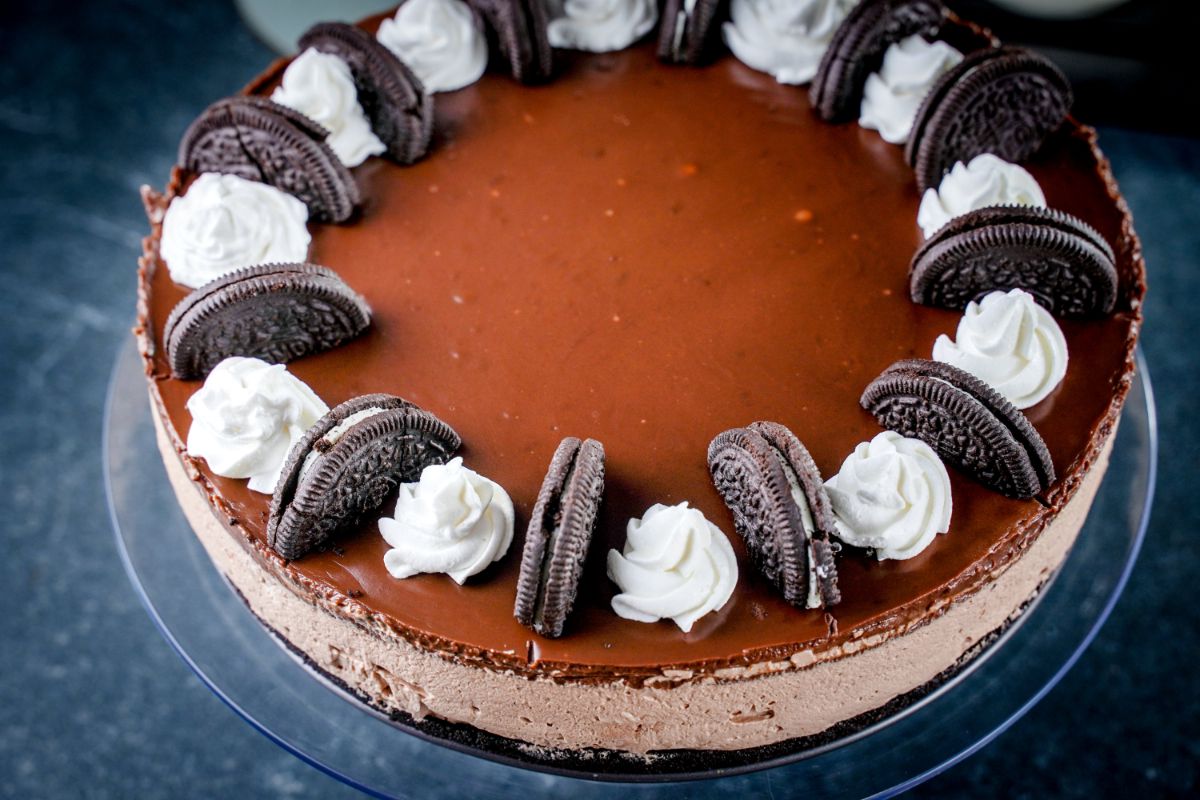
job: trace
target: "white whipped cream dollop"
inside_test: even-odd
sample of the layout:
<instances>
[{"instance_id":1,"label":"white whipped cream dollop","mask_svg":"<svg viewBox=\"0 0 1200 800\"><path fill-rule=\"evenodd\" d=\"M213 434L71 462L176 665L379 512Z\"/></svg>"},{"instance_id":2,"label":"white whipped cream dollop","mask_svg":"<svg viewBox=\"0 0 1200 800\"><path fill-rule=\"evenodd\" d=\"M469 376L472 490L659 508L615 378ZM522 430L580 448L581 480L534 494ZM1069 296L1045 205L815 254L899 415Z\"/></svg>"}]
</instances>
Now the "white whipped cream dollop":
<instances>
[{"instance_id":1,"label":"white whipped cream dollop","mask_svg":"<svg viewBox=\"0 0 1200 800\"><path fill-rule=\"evenodd\" d=\"M918 109L937 79L964 59L959 51L941 41L929 42L919 35L913 35L891 45L885 53L880 70L868 76L860 109L859 123L862 127L878 131L884 140L894 144L901 144L907 141Z\"/></svg>"},{"instance_id":2,"label":"white whipped cream dollop","mask_svg":"<svg viewBox=\"0 0 1200 800\"><path fill-rule=\"evenodd\" d=\"M394 16L383 20L376 37L415 73L427 91L431 93L454 91L474 83L484 74L488 63L488 48L486 38L469 6L462 0L406 0L397 10Z\"/></svg>"},{"instance_id":3,"label":"white whipped cream dollop","mask_svg":"<svg viewBox=\"0 0 1200 800\"><path fill-rule=\"evenodd\" d=\"M293 445L328 409L325 403L303 382L287 371L283 365L272 365L255 358L231 357L219 363L208 375L203 385L186 403L193 420L187 438L188 455L203 458L215 474L231 478L249 478L249 489L266 494L273 493L281 470Z\"/></svg>"},{"instance_id":4,"label":"white whipped cream dollop","mask_svg":"<svg viewBox=\"0 0 1200 800\"><path fill-rule=\"evenodd\" d=\"M445 573L460 584L506 554L513 539L514 511L511 499L500 485L463 466L462 459L457 457L445 464L426 467L417 483L400 484L394 517L379 520L380 533L391 548L384 556L385 566L394 578L405 578L421 573Z\"/></svg>"},{"instance_id":5,"label":"white whipped cream dollop","mask_svg":"<svg viewBox=\"0 0 1200 800\"><path fill-rule=\"evenodd\" d=\"M301 262L306 260L311 238L307 229L308 210L302 201L272 186L228 174L203 173L191 184L184 195L173 199L165 213L162 225L160 252L174 282L194 289L237 269L268 263Z\"/></svg>"},{"instance_id":6,"label":"white whipped cream dollop","mask_svg":"<svg viewBox=\"0 0 1200 800\"><path fill-rule=\"evenodd\" d=\"M732 593L738 577L737 563L732 547L724 533L698 510L683 502L674 506L656 504L647 510L642 518L629 520L624 553L610 549L607 560L608 577L622 590L611 601L614 612L626 619L650 623L670 617L685 634L700 617L725 605Z\"/></svg>"},{"instance_id":7,"label":"white whipped cream dollop","mask_svg":"<svg viewBox=\"0 0 1200 800\"><path fill-rule=\"evenodd\" d=\"M658 20L658 0L566 0L561 5L561 17L553 4L547 8L556 15L548 24L547 33L550 44L556 48L571 49L595 52L609 52L626 48L647 34Z\"/></svg>"},{"instance_id":8,"label":"white whipped cream dollop","mask_svg":"<svg viewBox=\"0 0 1200 800\"><path fill-rule=\"evenodd\" d=\"M968 304L953 340L943 334L934 343L933 358L960 368L983 380L1020 409L1029 408L1047 397L1063 379L1067 371L1068 355L1065 336L1053 316L1026 291L1015 288L1007 293L996 291Z\"/></svg>"},{"instance_id":9,"label":"white whipped cream dollop","mask_svg":"<svg viewBox=\"0 0 1200 800\"><path fill-rule=\"evenodd\" d=\"M752 68L772 75L782 84L803 84L812 80L834 32L857 0L731 0L729 21L723 27L724 40L737 58Z\"/></svg>"},{"instance_id":10,"label":"white whipped cream dollop","mask_svg":"<svg viewBox=\"0 0 1200 800\"><path fill-rule=\"evenodd\" d=\"M982 208L1001 205L1018 205L1046 207L1047 203L1040 186L1032 175L1019 165L1007 162L989 152L975 156L968 163L958 162L942 179L939 186L925 191L919 207L917 221L927 239L952 219Z\"/></svg>"},{"instance_id":11,"label":"white whipped cream dollop","mask_svg":"<svg viewBox=\"0 0 1200 800\"><path fill-rule=\"evenodd\" d=\"M838 538L853 546L874 549L877 559L908 559L922 552L938 534L948 531L952 509L951 489L947 470L935 452L924 442L885 430L868 442L860 443L842 465L838 473L825 483L834 511Z\"/></svg>"},{"instance_id":12,"label":"white whipped cream dollop","mask_svg":"<svg viewBox=\"0 0 1200 800\"><path fill-rule=\"evenodd\" d=\"M329 131L326 142L341 162L349 167L358 166L370 156L384 153L387 148L374 133L360 103L349 66L338 56L308 48L297 56L285 70L279 87L272 92L271 101L293 108L318 123Z\"/></svg>"}]
</instances>

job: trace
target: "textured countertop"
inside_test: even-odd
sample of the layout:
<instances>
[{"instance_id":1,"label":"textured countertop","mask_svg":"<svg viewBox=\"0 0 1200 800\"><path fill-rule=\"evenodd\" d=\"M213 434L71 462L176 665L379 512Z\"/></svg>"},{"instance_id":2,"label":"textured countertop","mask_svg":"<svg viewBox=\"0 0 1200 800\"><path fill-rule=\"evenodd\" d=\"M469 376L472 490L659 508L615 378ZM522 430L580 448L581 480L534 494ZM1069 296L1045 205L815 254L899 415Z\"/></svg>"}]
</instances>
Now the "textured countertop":
<instances>
[{"instance_id":1,"label":"textured countertop","mask_svg":"<svg viewBox=\"0 0 1200 800\"><path fill-rule=\"evenodd\" d=\"M119 563L105 505L100 454L103 396L112 360L133 319L134 264L145 227L137 187L164 182L184 126L209 102L236 89L272 58L225 3L194 4L168 12L141 0L114 4L8 4L0 12L0 263L5 280L0 296L0 506L5 552L0 564L5 596L0 629L0 797L170 797L355 797L355 793L285 753L242 722L199 682L163 640L141 607ZM913 792L914 796L1066 796L1195 794L1200 760L1200 704L1193 678L1200 634L1195 599L1200 509L1194 501L1200 429L1191 418L1200 384L1194 329L1200 282L1200 141L1104 128L1101 137L1143 237L1151 284L1143 342L1157 394L1162 447L1156 508L1145 548L1125 595L1092 648L1042 703L988 748Z\"/></svg>"}]
</instances>

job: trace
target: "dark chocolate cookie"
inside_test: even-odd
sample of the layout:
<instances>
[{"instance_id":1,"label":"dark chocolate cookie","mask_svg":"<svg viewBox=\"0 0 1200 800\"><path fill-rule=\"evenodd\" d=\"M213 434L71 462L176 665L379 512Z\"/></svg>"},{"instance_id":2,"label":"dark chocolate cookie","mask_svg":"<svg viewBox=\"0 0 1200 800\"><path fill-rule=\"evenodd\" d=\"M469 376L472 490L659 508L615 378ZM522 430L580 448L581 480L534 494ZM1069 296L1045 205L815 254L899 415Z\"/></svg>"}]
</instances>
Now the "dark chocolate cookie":
<instances>
[{"instance_id":1,"label":"dark chocolate cookie","mask_svg":"<svg viewBox=\"0 0 1200 800\"><path fill-rule=\"evenodd\" d=\"M553 70L553 57L547 34L548 16L543 0L467 0L468 4L484 19L492 49L507 61L513 77L522 83L531 84L544 82L550 78Z\"/></svg>"},{"instance_id":2,"label":"dark chocolate cookie","mask_svg":"<svg viewBox=\"0 0 1200 800\"><path fill-rule=\"evenodd\" d=\"M1052 313L1064 316L1093 316L1113 311L1119 282L1112 249L1099 233L1084 222L1060 211L1026 206L997 206L977 210L952 220L929 239L916 252L910 266L910 295L915 303L959 309L991 292L1019 288L1029 292Z\"/></svg>"},{"instance_id":3,"label":"dark chocolate cookie","mask_svg":"<svg viewBox=\"0 0 1200 800\"><path fill-rule=\"evenodd\" d=\"M272 498L267 528L268 543L277 554L287 559L297 559L337 535L366 521L401 484L418 480L425 467L447 462L462 443L460 437L444 422L399 397L383 394L370 394L351 399L328 411L291 449Z\"/></svg>"},{"instance_id":4,"label":"dark chocolate cookie","mask_svg":"<svg viewBox=\"0 0 1200 800\"><path fill-rule=\"evenodd\" d=\"M1029 498L1047 489L1055 479L1054 468L1045 442L1023 413L997 392L973 375L949 364L928 360L915 359L896 362L864 389L860 402L886 428L925 441L945 460L982 483L1009 497Z\"/></svg>"},{"instance_id":5,"label":"dark chocolate cookie","mask_svg":"<svg viewBox=\"0 0 1200 800\"><path fill-rule=\"evenodd\" d=\"M568 437L562 440L554 455L532 512L522 554L514 612L517 621L546 637L562 636L565 623L573 607L603 493L605 472L603 446L597 440Z\"/></svg>"},{"instance_id":6,"label":"dark chocolate cookie","mask_svg":"<svg viewBox=\"0 0 1200 800\"><path fill-rule=\"evenodd\" d=\"M721 8L728 5L727 0L696 0L691 10L687 9L687 0L666 0L662 10L657 49L658 58L666 62L695 65L702 62L712 51L719 25L716 24Z\"/></svg>"},{"instance_id":7,"label":"dark chocolate cookie","mask_svg":"<svg viewBox=\"0 0 1200 800\"><path fill-rule=\"evenodd\" d=\"M1037 151L1046 137L1061 125L1072 104L1072 91L1066 78L1052 62L1033 52L1016 46L976 50L937 80L917 111L905 155L914 169L920 191L936 186L957 161L968 162L972 157L987 152L1014 163L1023 161Z\"/></svg>"},{"instance_id":8,"label":"dark chocolate cookie","mask_svg":"<svg viewBox=\"0 0 1200 800\"><path fill-rule=\"evenodd\" d=\"M334 271L311 263L261 265L238 270L192 291L172 309L163 331L172 374L181 379L202 378L223 359L232 356L255 357L271 363L284 363L308 354L331 349L361 334L370 325L370 308Z\"/></svg>"},{"instance_id":9,"label":"dark chocolate cookie","mask_svg":"<svg viewBox=\"0 0 1200 800\"><path fill-rule=\"evenodd\" d=\"M914 34L934 35L946 17L945 7L937 0L863 0L848 13L836 30L822 58L810 89L811 104L820 118L828 122L842 122L858 118L866 79L880 67L885 52L890 45Z\"/></svg>"},{"instance_id":10,"label":"dark chocolate cookie","mask_svg":"<svg viewBox=\"0 0 1200 800\"><path fill-rule=\"evenodd\" d=\"M194 173L210 172L227 173L269 184L305 202L312 220L342 222L349 218L361 202L361 195L353 177L325 142L328 131L301 113L261 97L235 96L218 101L207 108L187 129L178 148L178 164Z\"/></svg>"},{"instance_id":11,"label":"dark chocolate cookie","mask_svg":"<svg viewBox=\"0 0 1200 800\"><path fill-rule=\"evenodd\" d=\"M343 23L319 23L302 35L298 43L301 50L311 48L338 56L349 66L357 91L358 98L374 132L387 147L388 155L401 164L411 164L424 156L429 149L434 119L433 100L415 74L394 54L374 37L356 26Z\"/></svg>"},{"instance_id":12,"label":"dark chocolate cookie","mask_svg":"<svg viewBox=\"0 0 1200 800\"><path fill-rule=\"evenodd\" d=\"M748 427L728 430L714 438L708 447L708 464L715 486L732 513L736 530L744 541L759 571L778 588L789 603L804 609L832 605L840 601L830 533L836 530L832 509L817 467L800 441L785 426L771 422L755 422ZM796 498L803 498L808 515Z\"/></svg>"}]
</instances>

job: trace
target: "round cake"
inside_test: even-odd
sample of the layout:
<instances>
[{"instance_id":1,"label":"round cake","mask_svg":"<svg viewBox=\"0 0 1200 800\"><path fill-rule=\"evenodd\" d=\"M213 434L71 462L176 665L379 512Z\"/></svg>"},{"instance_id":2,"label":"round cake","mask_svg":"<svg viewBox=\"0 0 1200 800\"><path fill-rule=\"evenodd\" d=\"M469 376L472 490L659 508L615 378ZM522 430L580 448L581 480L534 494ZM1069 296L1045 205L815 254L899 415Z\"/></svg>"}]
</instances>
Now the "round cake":
<instances>
[{"instance_id":1,"label":"round cake","mask_svg":"<svg viewBox=\"0 0 1200 800\"><path fill-rule=\"evenodd\" d=\"M537 47L514 47L505 35L521 32L493 3L421 2L467 13L490 53L490 71L463 87L416 94L432 109L429 153L416 160L399 157L389 141L347 172L360 197L344 222L318 222L310 201L304 261L323 266L365 301L366 331L288 361L286 370L331 407L372 392L399 396L457 433L463 463L512 501L511 542L465 579L426 571L397 578L387 525L418 484L411 474L374 514L303 552L281 552L274 538L282 492L219 474L188 440L204 375L180 376L173 331L187 315L175 311L198 282L180 283L163 220L201 177L184 156L164 192L145 192L152 229L139 267L139 337L163 460L183 511L214 562L258 618L317 671L406 725L532 761L610 758L629 770L732 765L825 742L900 709L958 670L1019 617L1068 555L1099 486L1133 369L1145 272L1131 220L1092 130L1067 117L1020 163L1044 193L1044 205L1085 224L1110 250L1116 278L1110 310L1054 314L1070 359L1060 382L1018 414L1044 443L1054 477L1013 498L947 458L949 528L902 557L831 531L836 590L808 554L807 598L790 599L735 502L715 486L708 453L715 436L770 419L796 435L825 481L884 430L863 395L894 363L930 359L939 336L962 338L963 310L915 302L910 262L929 242L917 222L923 196L905 150L864 125L827 123L805 89L736 55L740 2L668 8L654 31L635 20L624 27L633 43L601 46L534 4L511 3L537 42L555 43L551 80L520 82L507 73L541 63ZM560 635L543 635L514 617L531 519L557 513L535 505L564 436L602 443L602 503L582 545ZM682 504L701 514L735 558L729 591L687 621L642 621L616 611L631 588L608 576L659 503L670 510ZM929 39L996 51L984 32L944 14ZM287 58L250 82L243 96L285 98ZM892 50L865 54L864 79L885 77ZM357 28L373 35L405 22L398 13L368 20ZM687 51L687 22L709 26L703 45ZM378 132L379 116L359 86L359 100ZM836 83L832 64L816 80Z\"/></svg>"}]
</instances>

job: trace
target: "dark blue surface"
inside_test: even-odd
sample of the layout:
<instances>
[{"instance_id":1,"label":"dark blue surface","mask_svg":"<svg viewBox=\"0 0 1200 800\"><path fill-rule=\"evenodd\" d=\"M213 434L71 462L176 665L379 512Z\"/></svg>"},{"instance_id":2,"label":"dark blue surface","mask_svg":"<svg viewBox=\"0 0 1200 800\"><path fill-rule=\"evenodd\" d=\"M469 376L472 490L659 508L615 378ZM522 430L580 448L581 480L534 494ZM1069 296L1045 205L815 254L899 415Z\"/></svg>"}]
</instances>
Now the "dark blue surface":
<instances>
[{"instance_id":1,"label":"dark blue surface","mask_svg":"<svg viewBox=\"0 0 1200 800\"><path fill-rule=\"evenodd\" d=\"M130 588L115 553L104 502L99 451L103 396L112 358L133 319L134 263L145 224L137 195L139 184L164 182L181 131L200 108L239 87L271 58L224 3L197 4L168 11L148 2L7 5L0 12L0 263L6 280L0 295L0 487L5 549L0 568L5 590L0 633L0 795L13 797L354 796L352 792L291 757L246 726L200 685L154 629ZM1200 386L1194 331L1200 286L1200 142L1113 129L1101 135L1146 246L1151 282L1143 344L1155 376L1162 446L1157 505L1148 540L1127 592L1091 651L1041 705L985 751L913 792L914 796L1064 796L1193 794L1200 762L1200 706L1194 681L1200 629L1195 587L1200 566L1200 512L1195 501L1200 432L1191 415Z\"/></svg>"}]
</instances>

